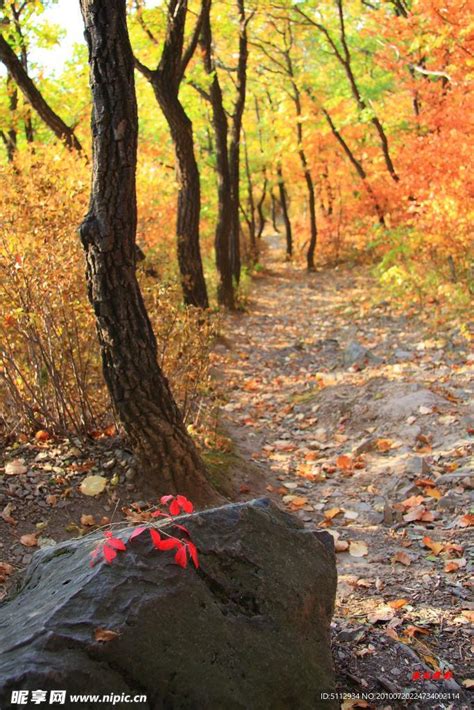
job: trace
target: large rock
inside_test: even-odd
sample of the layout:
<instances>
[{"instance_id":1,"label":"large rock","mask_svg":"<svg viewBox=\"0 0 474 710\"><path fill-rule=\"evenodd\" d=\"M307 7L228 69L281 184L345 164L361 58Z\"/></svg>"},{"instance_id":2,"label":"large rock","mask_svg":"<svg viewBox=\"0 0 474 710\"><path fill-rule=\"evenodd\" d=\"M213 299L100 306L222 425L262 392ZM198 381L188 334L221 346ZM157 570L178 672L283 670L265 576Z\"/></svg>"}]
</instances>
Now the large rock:
<instances>
[{"instance_id":1,"label":"large rock","mask_svg":"<svg viewBox=\"0 0 474 710\"><path fill-rule=\"evenodd\" d=\"M337 703L321 699L321 693L334 692L334 677L329 642L329 627L334 603L336 580L334 555L325 533L316 535L301 528L298 522L265 499L243 504L230 505L185 517L186 523L199 550L201 567L182 569L173 562L172 553L155 551L146 532L110 565L100 563L91 569L88 559L98 536L69 541L35 554L18 596L0 606L0 708L11 708L11 690L66 690L70 693L145 694L148 702L132 704L136 708L214 710L273 710L335 708ZM69 695L65 706L87 708L132 707L118 702L85 702L73 706ZM116 631L119 635L108 642L95 641L96 629ZM131 530L114 534L125 537Z\"/></svg>"}]
</instances>

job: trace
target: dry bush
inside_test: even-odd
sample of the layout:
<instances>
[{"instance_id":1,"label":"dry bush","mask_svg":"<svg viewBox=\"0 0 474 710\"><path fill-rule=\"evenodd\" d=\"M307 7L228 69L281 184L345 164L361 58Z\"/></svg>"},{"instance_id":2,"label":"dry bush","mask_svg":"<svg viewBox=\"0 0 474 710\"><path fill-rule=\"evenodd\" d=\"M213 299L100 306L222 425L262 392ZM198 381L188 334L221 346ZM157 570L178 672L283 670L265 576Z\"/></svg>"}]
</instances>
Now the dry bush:
<instances>
[{"instance_id":1,"label":"dry bush","mask_svg":"<svg viewBox=\"0 0 474 710\"><path fill-rule=\"evenodd\" d=\"M0 302L3 316L0 322L0 416L6 432L29 432L42 429L58 433L76 432L82 434L105 427L114 419L102 375L93 314L87 300L82 250L76 230L87 209L89 185L89 168L79 158L57 148L37 149L35 155L21 155L14 170L8 166L0 167L0 178L4 187L0 195ZM173 282L159 283L148 257L139 269L150 317L158 340L159 358L182 410L188 418L199 409L199 399L208 382L208 351L214 330L214 324L202 316L181 307L179 290Z\"/></svg>"}]
</instances>

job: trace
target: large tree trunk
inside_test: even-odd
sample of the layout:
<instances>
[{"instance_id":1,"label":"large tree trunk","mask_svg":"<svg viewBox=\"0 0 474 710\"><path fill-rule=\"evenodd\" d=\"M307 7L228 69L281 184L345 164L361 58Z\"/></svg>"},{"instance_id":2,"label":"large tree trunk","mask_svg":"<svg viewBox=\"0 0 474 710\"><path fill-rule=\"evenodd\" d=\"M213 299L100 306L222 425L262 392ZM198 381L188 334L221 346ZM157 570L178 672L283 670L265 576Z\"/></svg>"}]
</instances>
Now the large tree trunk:
<instances>
[{"instance_id":1,"label":"large tree trunk","mask_svg":"<svg viewBox=\"0 0 474 710\"><path fill-rule=\"evenodd\" d=\"M204 466L191 439L188 435L167 383L157 363L157 345L136 278L135 249L137 215L135 178L138 122L134 84L134 63L126 26L126 0L80 0L90 55L90 77L93 100L92 130L93 140L93 175L89 211L80 229L81 238L86 256L89 297L95 313L105 378L115 408L142 466L143 475L159 493L180 491L201 504L213 496L213 491L206 478Z\"/></svg>"},{"instance_id":2,"label":"large tree trunk","mask_svg":"<svg viewBox=\"0 0 474 710\"><path fill-rule=\"evenodd\" d=\"M72 129L67 126L64 122L51 108L26 72L21 62L2 35L0 33L0 59L4 64L29 102L53 133L71 149L81 150L81 146Z\"/></svg>"},{"instance_id":3,"label":"large tree trunk","mask_svg":"<svg viewBox=\"0 0 474 710\"><path fill-rule=\"evenodd\" d=\"M209 305L200 251L199 236L201 194L199 170L195 156L192 124L176 94L170 87L166 76L156 72L151 82L157 99L169 126L175 150L177 166L178 195L177 216L177 251L184 302L189 305L207 309Z\"/></svg>"}]
</instances>

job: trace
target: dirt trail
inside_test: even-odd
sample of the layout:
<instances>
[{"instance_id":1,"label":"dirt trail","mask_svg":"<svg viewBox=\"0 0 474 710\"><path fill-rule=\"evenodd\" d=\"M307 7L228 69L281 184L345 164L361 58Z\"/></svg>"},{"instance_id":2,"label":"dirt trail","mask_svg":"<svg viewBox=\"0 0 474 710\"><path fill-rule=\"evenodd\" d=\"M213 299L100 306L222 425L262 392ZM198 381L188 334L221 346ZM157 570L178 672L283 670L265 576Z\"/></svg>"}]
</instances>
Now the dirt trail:
<instances>
[{"instance_id":1,"label":"dirt trail","mask_svg":"<svg viewBox=\"0 0 474 710\"><path fill-rule=\"evenodd\" d=\"M413 700L409 707L466 707L466 688L472 684L472 637L468 634L473 617L468 588L469 536L472 514L472 436L474 424L472 405L472 359L464 333L448 323L433 333L424 317L411 313L400 314L395 303L380 299L368 268L334 269L310 275L283 262L277 237L270 237L265 271L253 279L248 314L228 316L225 329L230 348L220 347L218 357L226 387L223 421L242 457L257 465L266 477L266 489L310 528L321 527L336 536L338 549L339 593L334 629L335 657L341 691L399 692L408 689L420 693L462 692L458 698ZM381 700L368 707L407 707L407 702ZM417 671L430 674L430 679L413 679Z\"/></svg>"}]
</instances>

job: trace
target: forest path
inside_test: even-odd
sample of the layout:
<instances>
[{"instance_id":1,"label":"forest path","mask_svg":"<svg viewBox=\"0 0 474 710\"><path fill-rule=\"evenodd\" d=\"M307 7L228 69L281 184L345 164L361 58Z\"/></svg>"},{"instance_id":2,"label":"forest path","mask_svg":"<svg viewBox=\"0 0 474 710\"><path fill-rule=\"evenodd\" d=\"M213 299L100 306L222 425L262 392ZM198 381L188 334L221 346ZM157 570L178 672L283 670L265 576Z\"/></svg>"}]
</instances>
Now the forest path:
<instances>
[{"instance_id":1,"label":"forest path","mask_svg":"<svg viewBox=\"0 0 474 710\"><path fill-rule=\"evenodd\" d=\"M265 474L267 492L311 528L326 529L336 538L339 585L335 626L335 658L341 690L400 690L409 686L424 693L451 690L468 678L469 656L472 651L468 630L474 614L468 600L468 546L472 501L472 380L468 373L473 363L464 334L446 322L433 333L428 316L400 311L396 304L382 298L367 268L333 268L310 275L283 261L278 237L271 236L264 271L253 278L247 313L226 316L225 334L230 347L219 346L216 355L227 388L222 420L241 456L257 465ZM412 681L415 670L435 672L453 673L455 680ZM257 491L244 484L240 492L251 498Z\"/></svg>"}]
</instances>

